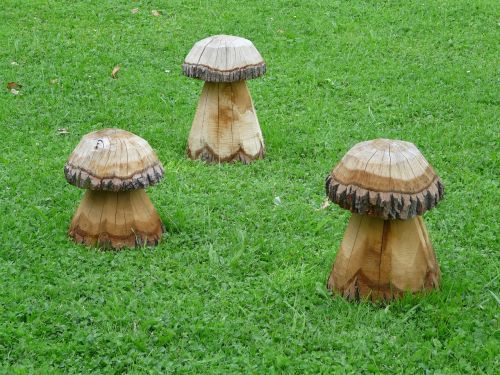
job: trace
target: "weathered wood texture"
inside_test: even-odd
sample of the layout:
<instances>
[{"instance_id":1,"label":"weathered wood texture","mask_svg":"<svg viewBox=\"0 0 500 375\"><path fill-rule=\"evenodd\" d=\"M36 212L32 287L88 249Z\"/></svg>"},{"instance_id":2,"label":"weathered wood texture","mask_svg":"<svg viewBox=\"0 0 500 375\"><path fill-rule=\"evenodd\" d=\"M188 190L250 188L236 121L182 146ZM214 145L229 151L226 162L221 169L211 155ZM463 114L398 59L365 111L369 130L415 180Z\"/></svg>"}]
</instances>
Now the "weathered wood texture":
<instances>
[{"instance_id":1,"label":"weathered wood texture","mask_svg":"<svg viewBox=\"0 0 500 375\"><path fill-rule=\"evenodd\" d=\"M351 148L341 161L333 170L326 179L326 191L330 199L344 208L356 213L380 217L386 219L405 219L415 217L434 207L442 199L444 192L444 187L441 181L427 161L420 152L412 143L397 140L377 139L371 141L361 142Z\"/></svg>"},{"instance_id":2,"label":"weathered wood texture","mask_svg":"<svg viewBox=\"0 0 500 375\"><path fill-rule=\"evenodd\" d=\"M131 247L147 245L156 245L159 241L164 230L161 220L155 209L144 190L140 189L135 191L119 192L97 191L87 190L83 199L71 223L68 234L78 243L106 248L120 249L124 247Z\"/></svg>"},{"instance_id":3,"label":"weathered wood texture","mask_svg":"<svg viewBox=\"0 0 500 375\"><path fill-rule=\"evenodd\" d=\"M400 297L404 292L417 292L429 290L439 287L440 271L423 219L419 216L408 220L384 220L379 218L353 214L351 218L339 250L327 284L328 289L340 294L350 300L366 299L377 300L389 300Z\"/></svg>"},{"instance_id":4,"label":"weathered wood texture","mask_svg":"<svg viewBox=\"0 0 500 375\"><path fill-rule=\"evenodd\" d=\"M198 78L207 82L232 82L252 79L260 76L264 74L266 70L266 66L264 60L251 41L240 37L225 35L216 35L204 39L196 43L188 54L182 67L184 75L195 78Z\"/></svg>"},{"instance_id":5,"label":"weathered wood texture","mask_svg":"<svg viewBox=\"0 0 500 375\"><path fill-rule=\"evenodd\" d=\"M265 151L262 135L251 97L245 81L230 83L205 83L198 105L188 141L188 156L193 159L200 159L210 162L223 162L240 161L244 163L248 163L254 160L263 158Z\"/></svg>"},{"instance_id":6,"label":"weathered wood texture","mask_svg":"<svg viewBox=\"0 0 500 375\"><path fill-rule=\"evenodd\" d=\"M94 190L117 191L125 191L143 188L157 183L162 179L164 171L161 163L158 159L156 154L147 141L129 132L119 129L105 129L85 135L70 156L64 168L66 178L69 183L81 188Z\"/></svg>"}]
</instances>

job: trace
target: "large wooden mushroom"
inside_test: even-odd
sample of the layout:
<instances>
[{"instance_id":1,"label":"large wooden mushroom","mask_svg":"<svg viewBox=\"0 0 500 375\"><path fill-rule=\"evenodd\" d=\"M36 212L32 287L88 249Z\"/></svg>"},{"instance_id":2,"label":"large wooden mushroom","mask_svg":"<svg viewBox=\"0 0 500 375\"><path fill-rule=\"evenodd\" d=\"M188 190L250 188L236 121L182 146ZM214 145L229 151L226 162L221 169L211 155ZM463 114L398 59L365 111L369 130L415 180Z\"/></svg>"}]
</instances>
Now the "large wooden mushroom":
<instances>
[{"instance_id":1,"label":"large wooden mushroom","mask_svg":"<svg viewBox=\"0 0 500 375\"><path fill-rule=\"evenodd\" d=\"M415 292L437 288L440 280L440 271L426 227L421 216L424 212L433 208L443 197L444 188L439 178L422 154L412 143L397 140L377 139L356 144L343 158L326 179L326 189L329 199L344 208L350 210L352 214L327 284L328 288L349 299L367 298L373 300L388 300L399 297L405 292Z\"/></svg>"},{"instance_id":2,"label":"large wooden mushroom","mask_svg":"<svg viewBox=\"0 0 500 375\"><path fill-rule=\"evenodd\" d=\"M188 141L188 156L192 159L200 159L210 162L225 162L240 161L244 163L249 163L254 160L263 158L265 151L262 134L249 91L245 81L263 75L266 70L266 66L259 52L249 40L235 36L221 35L215 35L202 40L195 44L185 59L183 66L183 73L189 77L201 79L205 82L192 125Z\"/></svg>"},{"instance_id":3,"label":"large wooden mushroom","mask_svg":"<svg viewBox=\"0 0 500 375\"><path fill-rule=\"evenodd\" d=\"M88 189L72 220L69 230L69 236L79 243L117 249L128 247L157 244L164 230L161 220L144 189L159 182L163 176L163 168L155 153L145 140L129 132L118 129L107 129L86 134L70 156L64 168L66 178L69 183L83 189Z\"/></svg>"}]
</instances>

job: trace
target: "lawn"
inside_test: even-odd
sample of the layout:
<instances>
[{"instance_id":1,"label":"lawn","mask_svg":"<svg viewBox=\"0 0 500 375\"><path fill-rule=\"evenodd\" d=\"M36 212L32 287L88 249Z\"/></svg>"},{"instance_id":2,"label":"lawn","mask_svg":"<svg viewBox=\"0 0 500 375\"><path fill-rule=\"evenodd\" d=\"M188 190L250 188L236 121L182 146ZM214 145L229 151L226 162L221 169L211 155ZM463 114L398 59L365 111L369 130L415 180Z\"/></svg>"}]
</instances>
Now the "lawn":
<instances>
[{"instance_id":1,"label":"lawn","mask_svg":"<svg viewBox=\"0 0 500 375\"><path fill-rule=\"evenodd\" d=\"M494 0L390 1L219 1L67 1L3 0L0 12L0 362L1 374L135 373L264 374L280 373L317 374L496 374L500 365L499 289L499 132L498 5ZM411 296L384 306L349 302L329 294L324 286L350 214L334 205L322 210L325 176L355 142L380 137L403 139L416 144L446 185L445 199L424 217L442 270L442 289L427 295ZM157 248L104 252L71 243L66 230L84 192L65 182L62 166L84 133L107 127L127 129L149 141L166 168L165 180L147 191L168 229ZM225 33L251 39L269 65L266 76L248 82L266 142L267 158L249 165L208 165L186 159L186 141L203 82L182 76L181 63L193 44L206 36ZM17 96L7 89L7 82L18 82ZM116 80L110 77L114 66L121 65Z\"/></svg>"}]
</instances>

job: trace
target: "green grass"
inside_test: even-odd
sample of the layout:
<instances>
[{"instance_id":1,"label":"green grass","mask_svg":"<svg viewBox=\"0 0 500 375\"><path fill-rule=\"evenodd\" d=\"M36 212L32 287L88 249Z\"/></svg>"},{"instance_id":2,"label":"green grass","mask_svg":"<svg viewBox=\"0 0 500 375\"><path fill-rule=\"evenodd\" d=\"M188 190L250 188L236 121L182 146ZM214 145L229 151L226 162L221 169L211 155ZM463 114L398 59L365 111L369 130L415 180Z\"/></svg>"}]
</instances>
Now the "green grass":
<instances>
[{"instance_id":1,"label":"green grass","mask_svg":"<svg viewBox=\"0 0 500 375\"><path fill-rule=\"evenodd\" d=\"M221 1L211 5L201 1L65 1L2 0L0 16L0 374L103 373L211 373L230 374L315 373L495 374L500 364L498 211L499 139L498 7L495 1ZM350 215L336 206L317 211L324 199L324 177L351 146L360 141L377 137L397 138L415 142L446 184L445 201L424 216L443 272L441 291L422 296L410 296L384 307L332 298L325 289L325 282ZM85 133L106 127L125 128L148 140L164 163L167 178L148 192L169 230L160 247L103 253L74 244L67 238L66 230L83 192L65 182L63 171L65 160ZM181 76L182 61L195 41L219 32L249 37L267 61L268 74L249 83L267 146L267 158L248 166L232 165L209 166L185 159L186 140L203 82ZM16 97L6 90L10 80L24 85ZM119 79L110 79L111 69L120 63ZM69 135L59 136L57 128L68 128ZM161 10L162 16L152 17L151 9ZM272 204L277 195L283 204Z\"/></svg>"}]
</instances>

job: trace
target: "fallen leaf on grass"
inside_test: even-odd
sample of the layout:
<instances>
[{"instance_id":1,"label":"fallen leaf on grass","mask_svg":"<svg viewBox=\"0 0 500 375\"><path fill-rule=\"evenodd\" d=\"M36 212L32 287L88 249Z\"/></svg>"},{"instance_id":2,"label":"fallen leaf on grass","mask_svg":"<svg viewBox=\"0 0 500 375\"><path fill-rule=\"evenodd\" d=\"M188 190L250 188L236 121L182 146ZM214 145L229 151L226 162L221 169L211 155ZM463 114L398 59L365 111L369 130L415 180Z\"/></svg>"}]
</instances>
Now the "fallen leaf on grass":
<instances>
[{"instance_id":1,"label":"fallen leaf on grass","mask_svg":"<svg viewBox=\"0 0 500 375\"><path fill-rule=\"evenodd\" d=\"M161 15L161 13L157 10L152 10L152 12L151 12L153 16L157 17Z\"/></svg>"},{"instance_id":2,"label":"fallen leaf on grass","mask_svg":"<svg viewBox=\"0 0 500 375\"><path fill-rule=\"evenodd\" d=\"M139 8L133 8L131 11L132 14L135 14L139 12Z\"/></svg>"},{"instance_id":3,"label":"fallen leaf on grass","mask_svg":"<svg viewBox=\"0 0 500 375\"><path fill-rule=\"evenodd\" d=\"M21 88L23 86L15 82L8 82L7 85L7 89L11 94L15 95L19 95L19 91Z\"/></svg>"},{"instance_id":4,"label":"fallen leaf on grass","mask_svg":"<svg viewBox=\"0 0 500 375\"><path fill-rule=\"evenodd\" d=\"M15 89L19 89L23 86L15 82L8 82L7 84L7 88L8 90Z\"/></svg>"},{"instance_id":5,"label":"fallen leaf on grass","mask_svg":"<svg viewBox=\"0 0 500 375\"><path fill-rule=\"evenodd\" d=\"M69 134L69 131L65 128L59 128L58 130L57 128L57 133L60 135L64 135Z\"/></svg>"},{"instance_id":6,"label":"fallen leaf on grass","mask_svg":"<svg viewBox=\"0 0 500 375\"><path fill-rule=\"evenodd\" d=\"M119 65L118 65L114 67L111 74L112 78L115 79L117 78L117 74L120 70L121 69Z\"/></svg>"}]
</instances>

